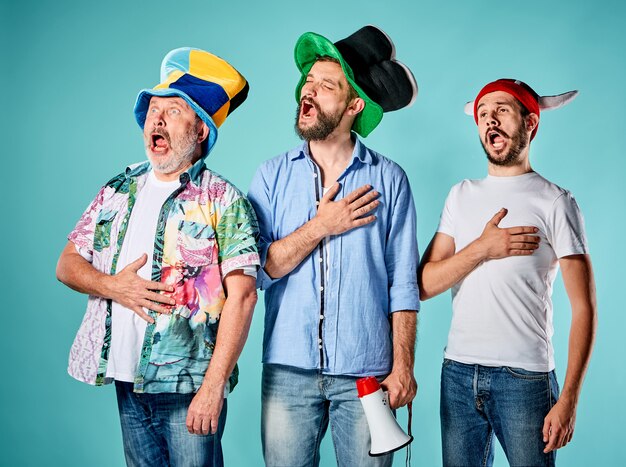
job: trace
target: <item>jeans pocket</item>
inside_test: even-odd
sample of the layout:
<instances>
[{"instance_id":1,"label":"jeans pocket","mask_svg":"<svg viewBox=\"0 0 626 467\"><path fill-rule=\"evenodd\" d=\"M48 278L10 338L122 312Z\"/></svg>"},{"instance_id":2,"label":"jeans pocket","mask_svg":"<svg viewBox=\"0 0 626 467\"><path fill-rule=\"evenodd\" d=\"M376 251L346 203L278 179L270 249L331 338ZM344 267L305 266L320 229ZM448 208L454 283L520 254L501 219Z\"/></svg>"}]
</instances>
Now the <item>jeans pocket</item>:
<instances>
[{"instance_id":1,"label":"jeans pocket","mask_svg":"<svg viewBox=\"0 0 626 467\"><path fill-rule=\"evenodd\" d=\"M453 363L455 361L445 358L444 357L442 367L446 367Z\"/></svg>"},{"instance_id":2,"label":"jeans pocket","mask_svg":"<svg viewBox=\"0 0 626 467\"><path fill-rule=\"evenodd\" d=\"M504 367L505 370L512 376L520 379L533 380L544 380L548 378L548 372L538 372L534 371L526 370L522 368Z\"/></svg>"}]
</instances>

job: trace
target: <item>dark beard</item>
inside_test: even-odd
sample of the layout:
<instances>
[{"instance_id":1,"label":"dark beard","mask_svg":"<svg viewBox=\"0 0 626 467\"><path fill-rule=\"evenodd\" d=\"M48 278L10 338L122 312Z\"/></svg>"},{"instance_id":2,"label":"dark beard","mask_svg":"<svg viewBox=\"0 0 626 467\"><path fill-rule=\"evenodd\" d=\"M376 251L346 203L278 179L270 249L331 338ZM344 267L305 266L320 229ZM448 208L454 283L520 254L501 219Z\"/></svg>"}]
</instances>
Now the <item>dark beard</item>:
<instances>
[{"instance_id":1,"label":"dark beard","mask_svg":"<svg viewBox=\"0 0 626 467\"><path fill-rule=\"evenodd\" d=\"M323 112L315 102L309 101L309 103L315 107L317 114L317 123L311 127L305 128L299 127L299 118L301 110L302 102L301 100L296 111L295 132L303 140L308 142L325 140L338 126L343 116L344 111L339 111L335 114L330 114Z\"/></svg>"},{"instance_id":2,"label":"dark beard","mask_svg":"<svg viewBox=\"0 0 626 467\"><path fill-rule=\"evenodd\" d=\"M511 139L511 143L508 152L503 159L496 159L492 157L488 151L485 143L481 137L479 137L481 144L489 162L496 166L507 167L517 165L519 156L524 149L528 146L529 138L526 133L526 123L523 119L518 130Z\"/></svg>"}]
</instances>

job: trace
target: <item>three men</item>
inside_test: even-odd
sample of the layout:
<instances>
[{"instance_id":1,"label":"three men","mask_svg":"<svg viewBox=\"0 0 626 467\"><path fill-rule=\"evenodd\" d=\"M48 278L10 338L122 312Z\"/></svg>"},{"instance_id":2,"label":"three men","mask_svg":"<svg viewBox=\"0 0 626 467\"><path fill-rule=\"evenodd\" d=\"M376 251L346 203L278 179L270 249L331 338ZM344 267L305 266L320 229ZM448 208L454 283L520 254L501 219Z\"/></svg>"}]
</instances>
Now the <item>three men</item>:
<instances>
[{"instance_id":1,"label":"three men","mask_svg":"<svg viewBox=\"0 0 626 467\"><path fill-rule=\"evenodd\" d=\"M78 380L97 385L115 382L127 463L134 466L181 465L223 465L221 443L226 414L226 395L236 386L238 374L236 362L246 339L256 299L255 280L259 258L255 241L258 235L256 217L248 201L235 187L206 167L204 160L215 144L218 126L247 98L248 83L229 63L203 50L183 48L171 51L162 62L161 83L153 89L140 91L135 107L136 120L143 131L148 161L130 166L101 189L72 232L57 266L57 278L73 289L89 294L87 312L70 353L69 373Z\"/></svg>"},{"instance_id":2,"label":"three men","mask_svg":"<svg viewBox=\"0 0 626 467\"><path fill-rule=\"evenodd\" d=\"M412 368L419 296L416 281L417 252L415 209L407 177L398 165L366 147L351 130L365 137L379 124L384 111L402 108L412 103L418 89L411 72L394 58L394 47L387 35L371 25L334 44L316 33L304 33L295 46L296 65L303 74L295 92L299 106L295 129L305 143L261 165L252 182L248 196L257 213L261 234L259 284L265 291L266 313L263 351L262 410L262 438L265 463L270 466L318 466L320 442L330 422L339 466L391 465L392 455L369 458L369 432L354 381L360 376L377 376L389 393L391 407L401 407L412 400L417 390Z\"/></svg>"},{"instance_id":3,"label":"three men","mask_svg":"<svg viewBox=\"0 0 626 467\"><path fill-rule=\"evenodd\" d=\"M438 229L422 260L420 282L422 298L427 299L452 288L453 316L443 363L441 386L441 416L444 466L491 465L493 458L492 438L495 432L511 465L554 465L555 450L565 445L572 437L579 394L592 349L596 325L594 282L581 213L572 195L534 172L529 161L530 142L536 134L541 110L562 106L575 96L576 92L541 98L526 84L516 80L502 79L486 85L466 108L477 122L480 139L488 159L488 177L481 180L465 180L452 188L445 204ZM567 372L560 398L554 370L553 332L551 291L559 265L572 308L572 315Z\"/></svg>"}]
</instances>

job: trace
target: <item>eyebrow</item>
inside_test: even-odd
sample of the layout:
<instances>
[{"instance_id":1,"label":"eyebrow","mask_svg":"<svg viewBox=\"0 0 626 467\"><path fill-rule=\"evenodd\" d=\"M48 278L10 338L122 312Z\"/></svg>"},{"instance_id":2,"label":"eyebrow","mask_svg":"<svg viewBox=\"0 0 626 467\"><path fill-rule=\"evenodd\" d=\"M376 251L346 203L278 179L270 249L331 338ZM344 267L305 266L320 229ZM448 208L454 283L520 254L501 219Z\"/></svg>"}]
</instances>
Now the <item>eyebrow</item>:
<instances>
[{"instance_id":1,"label":"eyebrow","mask_svg":"<svg viewBox=\"0 0 626 467\"><path fill-rule=\"evenodd\" d=\"M509 102L504 102L498 101L494 103L497 105L502 105L506 106L513 107L513 104ZM481 107L487 105L484 103L482 103L478 105L477 109L478 111Z\"/></svg>"},{"instance_id":2,"label":"eyebrow","mask_svg":"<svg viewBox=\"0 0 626 467\"><path fill-rule=\"evenodd\" d=\"M322 77L320 79L324 82L326 82L339 87L342 87L342 85L341 81L336 81L330 78ZM309 72L307 75L307 78L312 77L310 78L315 78L315 76L313 73Z\"/></svg>"}]
</instances>

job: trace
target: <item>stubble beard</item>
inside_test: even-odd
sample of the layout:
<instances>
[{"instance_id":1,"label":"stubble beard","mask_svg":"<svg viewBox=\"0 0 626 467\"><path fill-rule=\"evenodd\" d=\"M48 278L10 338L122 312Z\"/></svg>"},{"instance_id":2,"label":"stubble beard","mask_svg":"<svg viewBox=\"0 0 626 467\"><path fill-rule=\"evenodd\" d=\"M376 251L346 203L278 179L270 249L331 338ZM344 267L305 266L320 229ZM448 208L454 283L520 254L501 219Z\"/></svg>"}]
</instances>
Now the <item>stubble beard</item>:
<instances>
[{"instance_id":1,"label":"stubble beard","mask_svg":"<svg viewBox=\"0 0 626 467\"><path fill-rule=\"evenodd\" d=\"M494 165L504 167L511 167L519 164L519 157L522 152L529 144L529 137L526 131L526 123L523 119L522 122L516 133L510 138L510 144L507 152L503 158L498 159L493 157L488 151L486 142L484 141L482 137L479 137L481 144L489 162Z\"/></svg>"}]
</instances>

